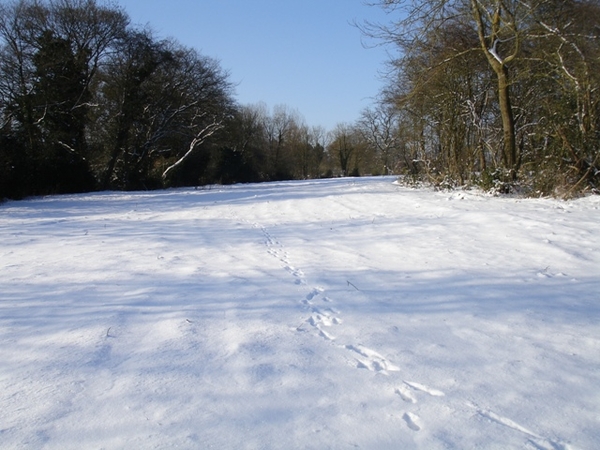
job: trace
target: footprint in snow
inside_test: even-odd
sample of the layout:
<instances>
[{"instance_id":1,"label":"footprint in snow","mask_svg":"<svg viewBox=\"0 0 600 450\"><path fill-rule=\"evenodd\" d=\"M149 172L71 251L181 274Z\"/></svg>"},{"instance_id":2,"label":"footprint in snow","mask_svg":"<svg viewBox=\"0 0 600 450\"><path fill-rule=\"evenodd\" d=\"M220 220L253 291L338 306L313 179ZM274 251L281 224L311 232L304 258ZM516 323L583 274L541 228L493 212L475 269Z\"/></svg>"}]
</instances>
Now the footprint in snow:
<instances>
[{"instance_id":1,"label":"footprint in snow","mask_svg":"<svg viewBox=\"0 0 600 450\"><path fill-rule=\"evenodd\" d=\"M421 430L420 419L416 414L409 412L408 412L403 415L403 419L406 423L406 424L411 430L415 431L419 431Z\"/></svg>"},{"instance_id":2,"label":"footprint in snow","mask_svg":"<svg viewBox=\"0 0 600 450\"><path fill-rule=\"evenodd\" d=\"M315 297L319 295L323 292L323 289L321 288L313 288L309 294L307 294L306 299L310 301L311 300Z\"/></svg>"},{"instance_id":3,"label":"footprint in snow","mask_svg":"<svg viewBox=\"0 0 600 450\"><path fill-rule=\"evenodd\" d=\"M445 393L439 390L431 388L425 385L419 383L413 382L404 381L404 384L418 391L424 392L432 396L439 397L445 396Z\"/></svg>"},{"instance_id":4,"label":"footprint in snow","mask_svg":"<svg viewBox=\"0 0 600 450\"><path fill-rule=\"evenodd\" d=\"M311 310L313 314L309 320L314 327L315 323L312 322L320 323L325 326L339 325L343 322L337 317L332 317L331 313L332 314L336 314L340 313L332 310L333 309L322 310L312 306Z\"/></svg>"},{"instance_id":5,"label":"footprint in snow","mask_svg":"<svg viewBox=\"0 0 600 450\"><path fill-rule=\"evenodd\" d=\"M312 326L316 327L320 325L326 326L329 327L331 326L333 322L332 321L328 316L324 316L320 314L313 314L308 320L308 321Z\"/></svg>"},{"instance_id":6,"label":"footprint in snow","mask_svg":"<svg viewBox=\"0 0 600 450\"><path fill-rule=\"evenodd\" d=\"M333 336L329 333L317 326L317 328L319 331L319 335L325 339L331 341L335 340L335 337Z\"/></svg>"},{"instance_id":7,"label":"footprint in snow","mask_svg":"<svg viewBox=\"0 0 600 450\"><path fill-rule=\"evenodd\" d=\"M361 345L356 346L350 345L346 345L346 349L347 349L352 351L367 359L356 358L357 364L357 368L363 368L371 371L385 374L389 371L400 371L400 368L396 366L381 355L370 349Z\"/></svg>"},{"instance_id":8,"label":"footprint in snow","mask_svg":"<svg viewBox=\"0 0 600 450\"><path fill-rule=\"evenodd\" d=\"M310 293L306 295L305 299L304 299L300 302L306 305L313 305L313 304L312 300L322 292L323 290L319 288L314 288Z\"/></svg>"},{"instance_id":9,"label":"footprint in snow","mask_svg":"<svg viewBox=\"0 0 600 450\"><path fill-rule=\"evenodd\" d=\"M476 409L478 414L491 422L511 429L529 436L529 442L536 448L540 450L574 450L573 447L566 443L549 439L539 435L533 431L518 423L506 417L497 414L492 411L480 409L477 405L468 403L468 405Z\"/></svg>"},{"instance_id":10,"label":"footprint in snow","mask_svg":"<svg viewBox=\"0 0 600 450\"><path fill-rule=\"evenodd\" d=\"M331 334L323 329L322 326L330 327L333 323L337 323L335 318L332 320L328 315L324 315L316 313L316 314L311 315L307 322L318 330L319 335L327 340L332 341L336 338Z\"/></svg>"},{"instance_id":11,"label":"footprint in snow","mask_svg":"<svg viewBox=\"0 0 600 450\"><path fill-rule=\"evenodd\" d=\"M395 392L400 396L402 400L408 403L417 403L417 400L407 386L401 386L397 388Z\"/></svg>"},{"instance_id":12,"label":"footprint in snow","mask_svg":"<svg viewBox=\"0 0 600 450\"><path fill-rule=\"evenodd\" d=\"M304 277L304 273L299 269L294 268L292 265L288 264L284 261L281 261L285 263L285 264L284 268L293 276L297 278L302 278Z\"/></svg>"}]
</instances>

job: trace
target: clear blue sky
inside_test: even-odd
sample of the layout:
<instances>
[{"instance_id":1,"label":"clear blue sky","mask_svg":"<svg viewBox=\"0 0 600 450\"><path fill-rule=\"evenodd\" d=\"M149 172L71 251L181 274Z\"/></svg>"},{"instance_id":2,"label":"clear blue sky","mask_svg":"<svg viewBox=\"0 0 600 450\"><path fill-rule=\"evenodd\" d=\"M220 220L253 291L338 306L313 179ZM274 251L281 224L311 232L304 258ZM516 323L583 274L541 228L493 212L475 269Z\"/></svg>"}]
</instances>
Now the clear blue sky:
<instances>
[{"instance_id":1,"label":"clear blue sky","mask_svg":"<svg viewBox=\"0 0 600 450\"><path fill-rule=\"evenodd\" d=\"M219 59L222 68L229 71L231 81L237 84L236 97L240 104L251 104L263 102L270 108L278 104L284 104L298 111L310 126L320 125L330 130L339 122L353 123L358 118L361 110L372 104L383 83L380 75L387 57L385 48L364 48L363 43L369 44L351 22L367 20L385 22L391 19L379 8L365 5L362 0L117 0L130 16L133 24L150 25L160 38L174 37L183 45L196 48L204 55Z\"/></svg>"}]
</instances>

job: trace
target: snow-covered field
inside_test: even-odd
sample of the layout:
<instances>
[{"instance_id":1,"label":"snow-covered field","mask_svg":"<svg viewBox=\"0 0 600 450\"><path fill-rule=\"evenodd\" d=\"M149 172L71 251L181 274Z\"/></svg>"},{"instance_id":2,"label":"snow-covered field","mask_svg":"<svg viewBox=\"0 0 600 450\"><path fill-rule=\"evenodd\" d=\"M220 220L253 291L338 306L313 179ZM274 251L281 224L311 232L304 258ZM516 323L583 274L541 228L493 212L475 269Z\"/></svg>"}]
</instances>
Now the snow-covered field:
<instances>
[{"instance_id":1,"label":"snow-covered field","mask_svg":"<svg viewBox=\"0 0 600 450\"><path fill-rule=\"evenodd\" d=\"M393 184L393 178L361 178L132 193L99 193L28 200L0 204L0 447L48 449L195 448L236 449L600 449L600 196L566 202L547 199L494 198L476 192L413 190Z\"/></svg>"}]
</instances>

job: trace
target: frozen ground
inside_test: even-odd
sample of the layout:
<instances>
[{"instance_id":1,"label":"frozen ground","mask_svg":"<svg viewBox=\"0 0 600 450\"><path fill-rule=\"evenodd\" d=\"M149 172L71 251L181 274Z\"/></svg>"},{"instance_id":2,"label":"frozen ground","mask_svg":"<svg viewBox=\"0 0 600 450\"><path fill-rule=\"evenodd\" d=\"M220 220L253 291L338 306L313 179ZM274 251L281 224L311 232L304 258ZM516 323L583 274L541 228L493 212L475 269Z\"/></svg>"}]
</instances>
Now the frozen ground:
<instances>
[{"instance_id":1,"label":"frozen ground","mask_svg":"<svg viewBox=\"0 0 600 450\"><path fill-rule=\"evenodd\" d=\"M103 193L38 199L0 204L0 448L73 449L168 448L263 449L520 449L547 450L600 448L600 196L571 201L495 198L472 192L437 192L396 187L390 178L362 178L133 193Z\"/></svg>"}]
</instances>

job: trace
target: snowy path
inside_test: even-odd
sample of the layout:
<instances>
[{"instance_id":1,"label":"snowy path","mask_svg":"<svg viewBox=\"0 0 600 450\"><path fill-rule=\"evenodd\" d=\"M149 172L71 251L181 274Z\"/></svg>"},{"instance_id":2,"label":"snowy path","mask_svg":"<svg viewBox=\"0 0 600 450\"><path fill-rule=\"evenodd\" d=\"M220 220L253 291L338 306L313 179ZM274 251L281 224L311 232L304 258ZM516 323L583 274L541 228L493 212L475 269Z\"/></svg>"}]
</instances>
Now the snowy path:
<instances>
[{"instance_id":1,"label":"snowy path","mask_svg":"<svg viewBox=\"0 0 600 450\"><path fill-rule=\"evenodd\" d=\"M592 449L600 442L600 200L592 197L570 202L494 198L467 192L446 193L400 188L383 177L233 186L206 190L187 189L148 193L106 193L46 198L0 205L0 448L307 448L386 448L461 449L465 448Z\"/></svg>"}]
</instances>

